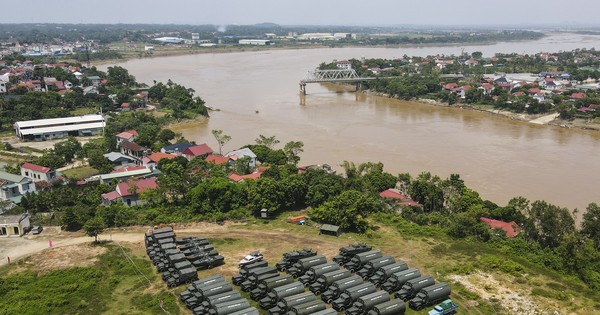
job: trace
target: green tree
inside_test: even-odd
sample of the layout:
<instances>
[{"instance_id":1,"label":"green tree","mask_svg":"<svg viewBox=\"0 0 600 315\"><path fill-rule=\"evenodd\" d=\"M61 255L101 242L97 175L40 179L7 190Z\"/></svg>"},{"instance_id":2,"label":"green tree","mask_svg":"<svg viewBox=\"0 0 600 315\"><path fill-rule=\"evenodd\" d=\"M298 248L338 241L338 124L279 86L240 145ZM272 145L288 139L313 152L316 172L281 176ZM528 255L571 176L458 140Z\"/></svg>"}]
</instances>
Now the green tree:
<instances>
[{"instance_id":1,"label":"green tree","mask_svg":"<svg viewBox=\"0 0 600 315\"><path fill-rule=\"evenodd\" d=\"M128 70L122 67L118 66L108 67L107 79L109 86L132 86L135 82L135 77L129 74Z\"/></svg>"},{"instance_id":2,"label":"green tree","mask_svg":"<svg viewBox=\"0 0 600 315\"><path fill-rule=\"evenodd\" d=\"M105 227L104 222L101 217L95 217L90 219L85 223L84 228L86 235L96 238L94 242L98 243L98 235L102 233L103 232Z\"/></svg>"},{"instance_id":3,"label":"green tree","mask_svg":"<svg viewBox=\"0 0 600 315\"><path fill-rule=\"evenodd\" d=\"M64 228L68 231L76 231L82 228L82 224L79 219L74 210L72 207L67 207L63 213L63 216L61 217L62 223L63 228Z\"/></svg>"},{"instance_id":4,"label":"green tree","mask_svg":"<svg viewBox=\"0 0 600 315\"><path fill-rule=\"evenodd\" d=\"M596 248L600 249L600 207L596 203L592 203L588 205L588 206L583 216L583 219L581 233L591 239L595 243Z\"/></svg>"},{"instance_id":5,"label":"green tree","mask_svg":"<svg viewBox=\"0 0 600 315\"><path fill-rule=\"evenodd\" d=\"M261 134L258 138L255 139L256 144L259 145L263 145L268 148L272 150L274 146L280 143L281 142L274 137L276 136L273 136L267 137Z\"/></svg>"},{"instance_id":6,"label":"green tree","mask_svg":"<svg viewBox=\"0 0 600 315\"><path fill-rule=\"evenodd\" d=\"M222 146L223 146L232 139L231 138L229 135L224 134L222 130L218 130L216 129L211 131L214 137L217 141L219 146L219 154L222 155Z\"/></svg>"},{"instance_id":7,"label":"green tree","mask_svg":"<svg viewBox=\"0 0 600 315\"><path fill-rule=\"evenodd\" d=\"M161 129L157 136L157 139L161 141L168 142L176 138L176 133L170 129Z\"/></svg>"},{"instance_id":8,"label":"green tree","mask_svg":"<svg viewBox=\"0 0 600 315\"><path fill-rule=\"evenodd\" d=\"M64 158L66 163L71 163L74 157L81 154L82 148L81 143L74 138L70 136L67 140L59 142L54 145L53 152L58 155Z\"/></svg>"},{"instance_id":9,"label":"green tree","mask_svg":"<svg viewBox=\"0 0 600 315\"><path fill-rule=\"evenodd\" d=\"M289 163L293 163L291 164L297 165L300 160L300 158L299 154L303 152L304 151L303 147L304 145L302 141L291 141L287 143L286 143L283 150L286 155L288 162Z\"/></svg>"},{"instance_id":10,"label":"green tree","mask_svg":"<svg viewBox=\"0 0 600 315\"><path fill-rule=\"evenodd\" d=\"M362 233L366 231L368 227L368 223L366 217L380 209L380 203L374 197L368 196L361 192L353 190L348 190L343 192L339 195L326 202L321 206L310 211L310 215L317 221L337 225L342 229L355 231Z\"/></svg>"},{"instance_id":11,"label":"green tree","mask_svg":"<svg viewBox=\"0 0 600 315\"><path fill-rule=\"evenodd\" d=\"M563 240L566 235L575 231L575 223L571 214L568 209L549 204L544 201L535 201L531 206L528 213L529 227L527 232L529 236L540 243L544 247L557 247Z\"/></svg>"}]
</instances>

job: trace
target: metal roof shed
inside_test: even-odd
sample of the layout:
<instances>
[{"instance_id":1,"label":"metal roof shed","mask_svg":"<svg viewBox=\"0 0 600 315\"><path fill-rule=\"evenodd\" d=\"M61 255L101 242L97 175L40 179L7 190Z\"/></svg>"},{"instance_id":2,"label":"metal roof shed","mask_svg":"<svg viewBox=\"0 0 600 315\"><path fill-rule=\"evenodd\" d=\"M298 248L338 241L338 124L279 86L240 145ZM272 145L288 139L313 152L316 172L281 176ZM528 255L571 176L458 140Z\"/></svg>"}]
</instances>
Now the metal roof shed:
<instances>
[{"instance_id":1,"label":"metal roof shed","mask_svg":"<svg viewBox=\"0 0 600 315\"><path fill-rule=\"evenodd\" d=\"M339 236L340 232L340 227L335 225L327 224L323 224L320 228L319 234L327 234L337 236L335 237Z\"/></svg>"}]
</instances>

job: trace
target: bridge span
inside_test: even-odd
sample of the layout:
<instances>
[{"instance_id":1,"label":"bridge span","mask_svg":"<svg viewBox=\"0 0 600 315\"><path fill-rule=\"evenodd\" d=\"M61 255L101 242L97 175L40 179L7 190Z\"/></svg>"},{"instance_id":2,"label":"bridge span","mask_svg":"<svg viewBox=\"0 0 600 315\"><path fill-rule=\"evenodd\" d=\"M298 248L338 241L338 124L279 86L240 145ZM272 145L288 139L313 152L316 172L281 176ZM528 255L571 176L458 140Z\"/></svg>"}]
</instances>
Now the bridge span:
<instances>
[{"instance_id":1,"label":"bridge span","mask_svg":"<svg viewBox=\"0 0 600 315\"><path fill-rule=\"evenodd\" d=\"M317 69L312 71L308 71L305 77L300 82L300 92L306 96L306 84L311 83L323 83L327 82L336 83L355 83L358 91L362 83L370 80L374 80L378 78L372 77L360 77L354 69L345 69L325 70L321 70Z\"/></svg>"}]
</instances>

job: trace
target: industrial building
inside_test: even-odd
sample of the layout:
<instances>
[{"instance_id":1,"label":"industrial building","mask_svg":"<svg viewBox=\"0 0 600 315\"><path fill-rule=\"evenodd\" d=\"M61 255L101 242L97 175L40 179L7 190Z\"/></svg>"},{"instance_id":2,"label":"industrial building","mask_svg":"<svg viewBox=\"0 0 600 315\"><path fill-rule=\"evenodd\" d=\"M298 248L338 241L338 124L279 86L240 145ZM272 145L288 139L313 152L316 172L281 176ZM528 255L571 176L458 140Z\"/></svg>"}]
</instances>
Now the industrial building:
<instances>
[{"instance_id":1,"label":"industrial building","mask_svg":"<svg viewBox=\"0 0 600 315\"><path fill-rule=\"evenodd\" d=\"M239 39L239 44L244 45L270 45L273 43L269 40L253 39L241 39L240 41Z\"/></svg>"},{"instance_id":2,"label":"industrial building","mask_svg":"<svg viewBox=\"0 0 600 315\"><path fill-rule=\"evenodd\" d=\"M39 141L60 138L64 138L70 136L88 136L101 134L105 124L105 120L102 115L86 115L81 116L61 118L20 121L14 124L15 131L17 136L24 140L32 140Z\"/></svg>"}]
</instances>

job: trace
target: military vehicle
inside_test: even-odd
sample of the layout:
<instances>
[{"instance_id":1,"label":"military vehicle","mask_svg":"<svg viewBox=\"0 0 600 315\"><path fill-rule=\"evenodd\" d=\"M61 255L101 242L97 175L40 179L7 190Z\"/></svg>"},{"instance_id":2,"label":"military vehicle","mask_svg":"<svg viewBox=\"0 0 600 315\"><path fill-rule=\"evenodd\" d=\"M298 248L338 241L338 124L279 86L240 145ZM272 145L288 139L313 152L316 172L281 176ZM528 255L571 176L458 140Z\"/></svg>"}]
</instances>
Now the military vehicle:
<instances>
[{"instance_id":1,"label":"military vehicle","mask_svg":"<svg viewBox=\"0 0 600 315\"><path fill-rule=\"evenodd\" d=\"M321 255L317 255L315 256L309 257L298 260L293 266L287 269L287 273L292 275L295 278L302 276L309 268L314 266L323 264L327 262L326 256Z\"/></svg>"},{"instance_id":2,"label":"military vehicle","mask_svg":"<svg viewBox=\"0 0 600 315\"><path fill-rule=\"evenodd\" d=\"M409 301L409 306L413 309L418 311L423 309L425 307L430 306L441 301L446 300L450 296L451 292L450 286L446 283L440 283L421 289L414 298Z\"/></svg>"},{"instance_id":3,"label":"military vehicle","mask_svg":"<svg viewBox=\"0 0 600 315\"><path fill-rule=\"evenodd\" d=\"M354 255L372 250L371 247L363 243L356 243L358 244L353 244L339 249L339 254L333 258L333 261L343 266L345 263L349 262Z\"/></svg>"},{"instance_id":4,"label":"military vehicle","mask_svg":"<svg viewBox=\"0 0 600 315\"><path fill-rule=\"evenodd\" d=\"M309 268L304 275L299 278L300 282L302 282L307 287L311 284L316 281L317 277L328 272L340 270L340 266L334 262L330 262L323 264L317 265Z\"/></svg>"},{"instance_id":5,"label":"military vehicle","mask_svg":"<svg viewBox=\"0 0 600 315\"><path fill-rule=\"evenodd\" d=\"M421 275L419 269L411 268L404 271L398 272L391 275L386 282L381 285L380 288L387 291L391 293L396 291L400 289L408 280L420 277Z\"/></svg>"},{"instance_id":6,"label":"military vehicle","mask_svg":"<svg viewBox=\"0 0 600 315\"><path fill-rule=\"evenodd\" d=\"M353 274L348 270L344 269L342 270L332 271L319 276L316 281L309 285L309 290L316 295L318 295L329 287L333 282L350 277Z\"/></svg>"},{"instance_id":7,"label":"military vehicle","mask_svg":"<svg viewBox=\"0 0 600 315\"><path fill-rule=\"evenodd\" d=\"M390 300L390 296L388 292L384 291L379 291L360 297L355 301L351 307L346 310L346 315L365 315L369 311L376 305L386 302Z\"/></svg>"},{"instance_id":8,"label":"military vehicle","mask_svg":"<svg viewBox=\"0 0 600 315\"><path fill-rule=\"evenodd\" d=\"M417 278L411 279L404 283L400 290L396 291L393 295L397 298L407 301L415 297L418 292L422 289L430 286L435 284L435 280L430 276L423 276Z\"/></svg>"},{"instance_id":9,"label":"military vehicle","mask_svg":"<svg viewBox=\"0 0 600 315\"><path fill-rule=\"evenodd\" d=\"M347 289L342 292L339 297L332 302L332 307L338 311L343 311L350 307L358 298L376 292L376 286L369 282L364 282L364 283Z\"/></svg>"},{"instance_id":10,"label":"military vehicle","mask_svg":"<svg viewBox=\"0 0 600 315\"><path fill-rule=\"evenodd\" d=\"M376 305L366 314L371 315L404 315L406 308L404 301L397 299L393 299L393 300Z\"/></svg>"},{"instance_id":11,"label":"military vehicle","mask_svg":"<svg viewBox=\"0 0 600 315\"><path fill-rule=\"evenodd\" d=\"M345 264L345 268L350 270L353 272L360 270L368 261L382 257L382 254L380 250L372 250L370 251L361 253L354 255L350 261Z\"/></svg>"},{"instance_id":12,"label":"military vehicle","mask_svg":"<svg viewBox=\"0 0 600 315\"><path fill-rule=\"evenodd\" d=\"M260 306L264 309L269 309L275 306L280 299L297 294L303 293L305 290L304 286L298 282L292 282L292 283L278 287L274 288L268 293L266 297L262 298L259 302Z\"/></svg>"},{"instance_id":13,"label":"military vehicle","mask_svg":"<svg viewBox=\"0 0 600 315\"><path fill-rule=\"evenodd\" d=\"M318 252L311 249L305 249L296 250L284 253L282 259L276 264L276 268L280 271L285 271L289 268L300 259L315 256Z\"/></svg>"},{"instance_id":14,"label":"military vehicle","mask_svg":"<svg viewBox=\"0 0 600 315\"><path fill-rule=\"evenodd\" d=\"M356 286L364 283L363 279L357 275L352 275L350 277L336 281L331 284L326 291L321 294L321 299L325 302L329 304L335 299L336 299L340 296L342 292L348 288Z\"/></svg>"},{"instance_id":15,"label":"military vehicle","mask_svg":"<svg viewBox=\"0 0 600 315\"><path fill-rule=\"evenodd\" d=\"M408 269L408 265L403 262L396 262L396 263L389 265L381 267L376 271L374 275L369 278L369 281L379 286L382 282L383 283L394 273L406 270Z\"/></svg>"}]
</instances>

